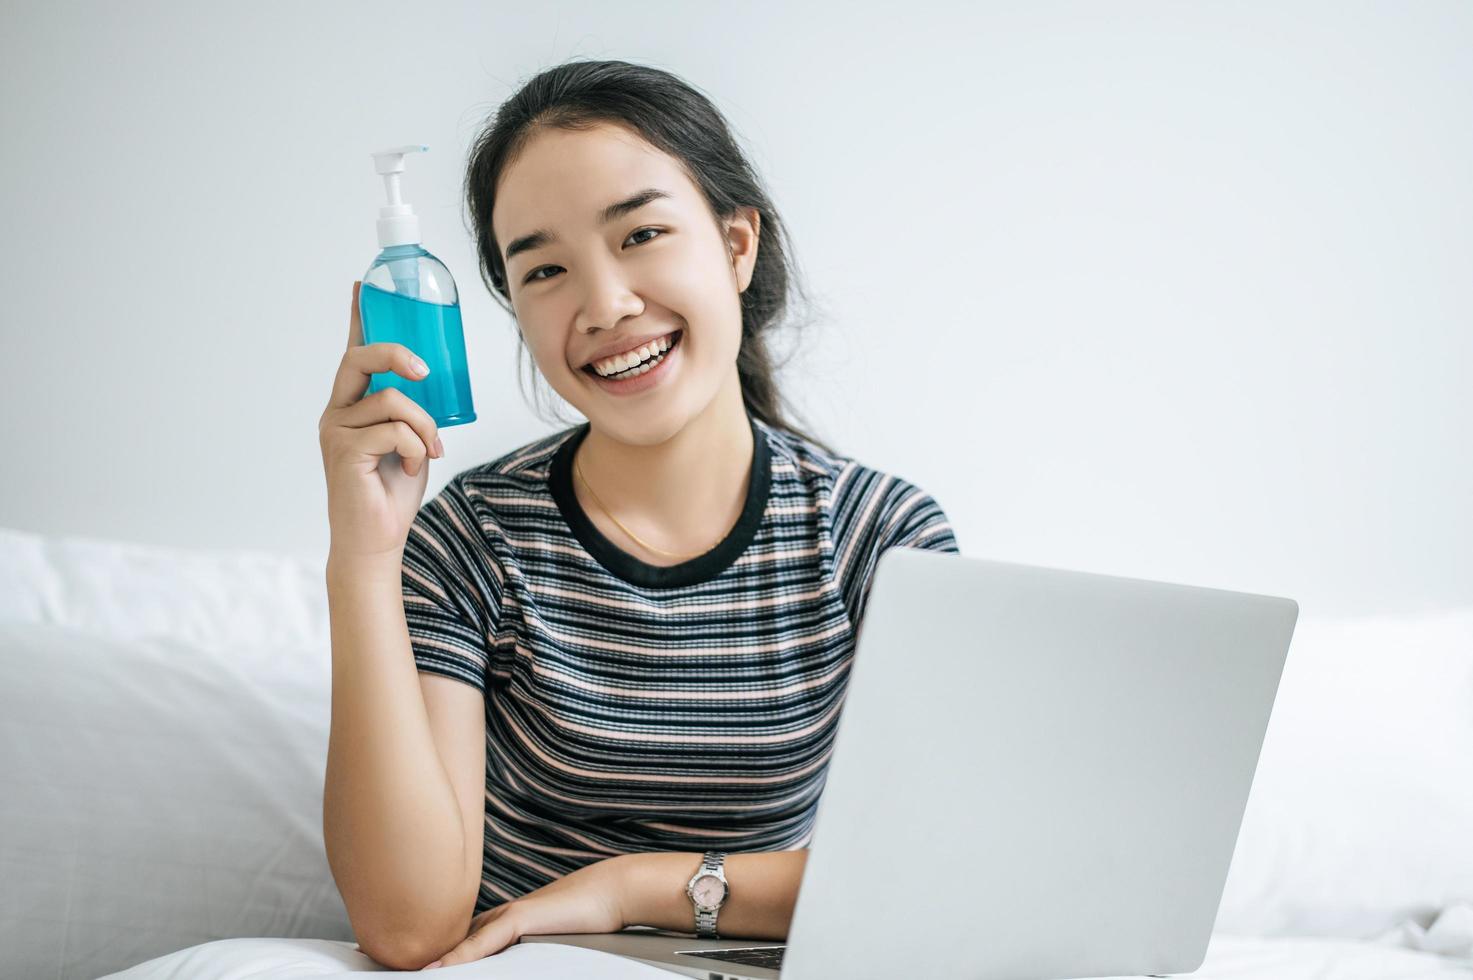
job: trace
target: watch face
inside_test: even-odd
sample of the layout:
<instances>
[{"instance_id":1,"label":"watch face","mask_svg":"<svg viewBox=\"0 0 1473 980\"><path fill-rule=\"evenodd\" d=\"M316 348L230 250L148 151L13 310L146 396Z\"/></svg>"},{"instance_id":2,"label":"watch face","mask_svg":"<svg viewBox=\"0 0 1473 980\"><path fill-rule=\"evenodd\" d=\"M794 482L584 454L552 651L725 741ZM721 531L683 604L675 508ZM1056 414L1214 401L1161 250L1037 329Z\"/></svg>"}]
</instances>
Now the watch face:
<instances>
[{"instance_id":1,"label":"watch face","mask_svg":"<svg viewBox=\"0 0 1473 980\"><path fill-rule=\"evenodd\" d=\"M695 901L703 907L713 907L718 905L724 896L725 884L716 876L708 874L697 879L692 888L692 894Z\"/></svg>"}]
</instances>

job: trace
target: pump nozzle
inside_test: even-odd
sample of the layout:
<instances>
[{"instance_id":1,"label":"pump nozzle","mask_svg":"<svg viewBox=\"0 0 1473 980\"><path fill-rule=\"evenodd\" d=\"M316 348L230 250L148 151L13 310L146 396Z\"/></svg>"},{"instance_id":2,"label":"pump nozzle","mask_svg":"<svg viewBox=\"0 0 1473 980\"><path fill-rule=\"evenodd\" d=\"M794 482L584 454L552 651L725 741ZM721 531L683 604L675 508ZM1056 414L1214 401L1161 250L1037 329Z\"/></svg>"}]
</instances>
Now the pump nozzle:
<instances>
[{"instance_id":1,"label":"pump nozzle","mask_svg":"<svg viewBox=\"0 0 1473 980\"><path fill-rule=\"evenodd\" d=\"M411 206L402 202L399 177L404 170L404 155L413 152L424 152L428 150L428 146L412 144L384 150L373 154L376 172L383 176L388 204L381 208L377 226L378 238L380 247L407 244L416 244L420 242L418 220Z\"/></svg>"}]
</instances>

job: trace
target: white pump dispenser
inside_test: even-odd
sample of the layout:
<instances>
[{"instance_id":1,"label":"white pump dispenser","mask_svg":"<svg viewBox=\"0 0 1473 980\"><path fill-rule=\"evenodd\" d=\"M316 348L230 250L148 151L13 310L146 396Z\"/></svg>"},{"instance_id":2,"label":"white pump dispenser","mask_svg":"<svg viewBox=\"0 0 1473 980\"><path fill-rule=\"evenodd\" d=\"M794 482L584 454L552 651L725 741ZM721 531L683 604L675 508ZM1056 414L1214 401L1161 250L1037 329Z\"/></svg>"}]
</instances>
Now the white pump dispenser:
<instances>
[{"instance_id":1,"label":"white pump dispenser","mask_svg":"<svg viewBox=\"0 0 1473 980\"><path fill-rule=\"evenodd\" d=\"M372 153L377 174L383 175L388 204L380 208L377 229L378 242L381 248L407 244L417 244L421 242L418 218L411 206L402 202L398 176L404 171L404 155L413 152L425 152L429 147L421 145L405 145Z\"/></svg>"}]
</instances>

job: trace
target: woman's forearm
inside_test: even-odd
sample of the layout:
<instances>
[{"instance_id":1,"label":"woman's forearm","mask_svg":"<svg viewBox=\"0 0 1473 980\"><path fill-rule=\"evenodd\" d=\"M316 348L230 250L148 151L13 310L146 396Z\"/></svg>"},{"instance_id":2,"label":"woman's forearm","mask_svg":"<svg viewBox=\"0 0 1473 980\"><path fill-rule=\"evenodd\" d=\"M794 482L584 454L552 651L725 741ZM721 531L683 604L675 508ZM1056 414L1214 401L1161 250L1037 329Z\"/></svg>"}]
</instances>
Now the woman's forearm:
<instances>
[{"instance_id":1,"label":"woman's forearm","mask_svg":"<svg viewBox=\"0 0 1473 980\"><path fill-rule=\"evenodd\" d=\"M422 947L434 948L458 932L462 937L472 915L479 882L480 857L468 861L466 836L454 789L438 754L414 662L402 603L398 557L373 567L342 563L330 557L326 572L332 642L331 719L323 797L323 832L327 860L361 949L380 963L398 969L416 968L432 957L419 958ZM481 846L480 828L475 828L474 846L478 856Z\"/></svg>"},{"instance_id":2,"label":"woman's forearm","mask_svg":"<svg viewBox=\"0 0 1473 980\"><path fill-rule=\"evenodd\" d=\"M803 849L794 851L727 853L724 868L730 892L718 915L716 931L722 937L785 941L809 851ZM691 878L702 865L702 853L656 852L625 854L612 859L619 867L625 921L630 925L644 925L667 930L696 933L694 906L685 889Z\"/></svg>"}]
</instances>

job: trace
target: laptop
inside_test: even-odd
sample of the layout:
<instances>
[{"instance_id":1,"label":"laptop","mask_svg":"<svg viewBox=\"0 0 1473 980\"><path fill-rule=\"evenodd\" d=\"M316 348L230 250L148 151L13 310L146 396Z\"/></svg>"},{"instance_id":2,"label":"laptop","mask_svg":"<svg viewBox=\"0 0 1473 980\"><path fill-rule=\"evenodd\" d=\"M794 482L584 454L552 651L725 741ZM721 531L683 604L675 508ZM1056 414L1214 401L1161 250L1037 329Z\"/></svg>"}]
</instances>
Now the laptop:
<instances>
[{"instance_id":1,"label":"laptop","mask_svg":"<svg viewBox=\"0 0 1473 980\"><path fill-rule=\"evenodd\" d=\"M703 980L808 980L933 977L1027 980L1192 973L1204 960L1298 612L1292 599L896 548L877 560L787 940L697 939L690 933L634 927L616 933L525 936L520 941L563 943L611 952Z\"/></svg>"}]
</instances>

